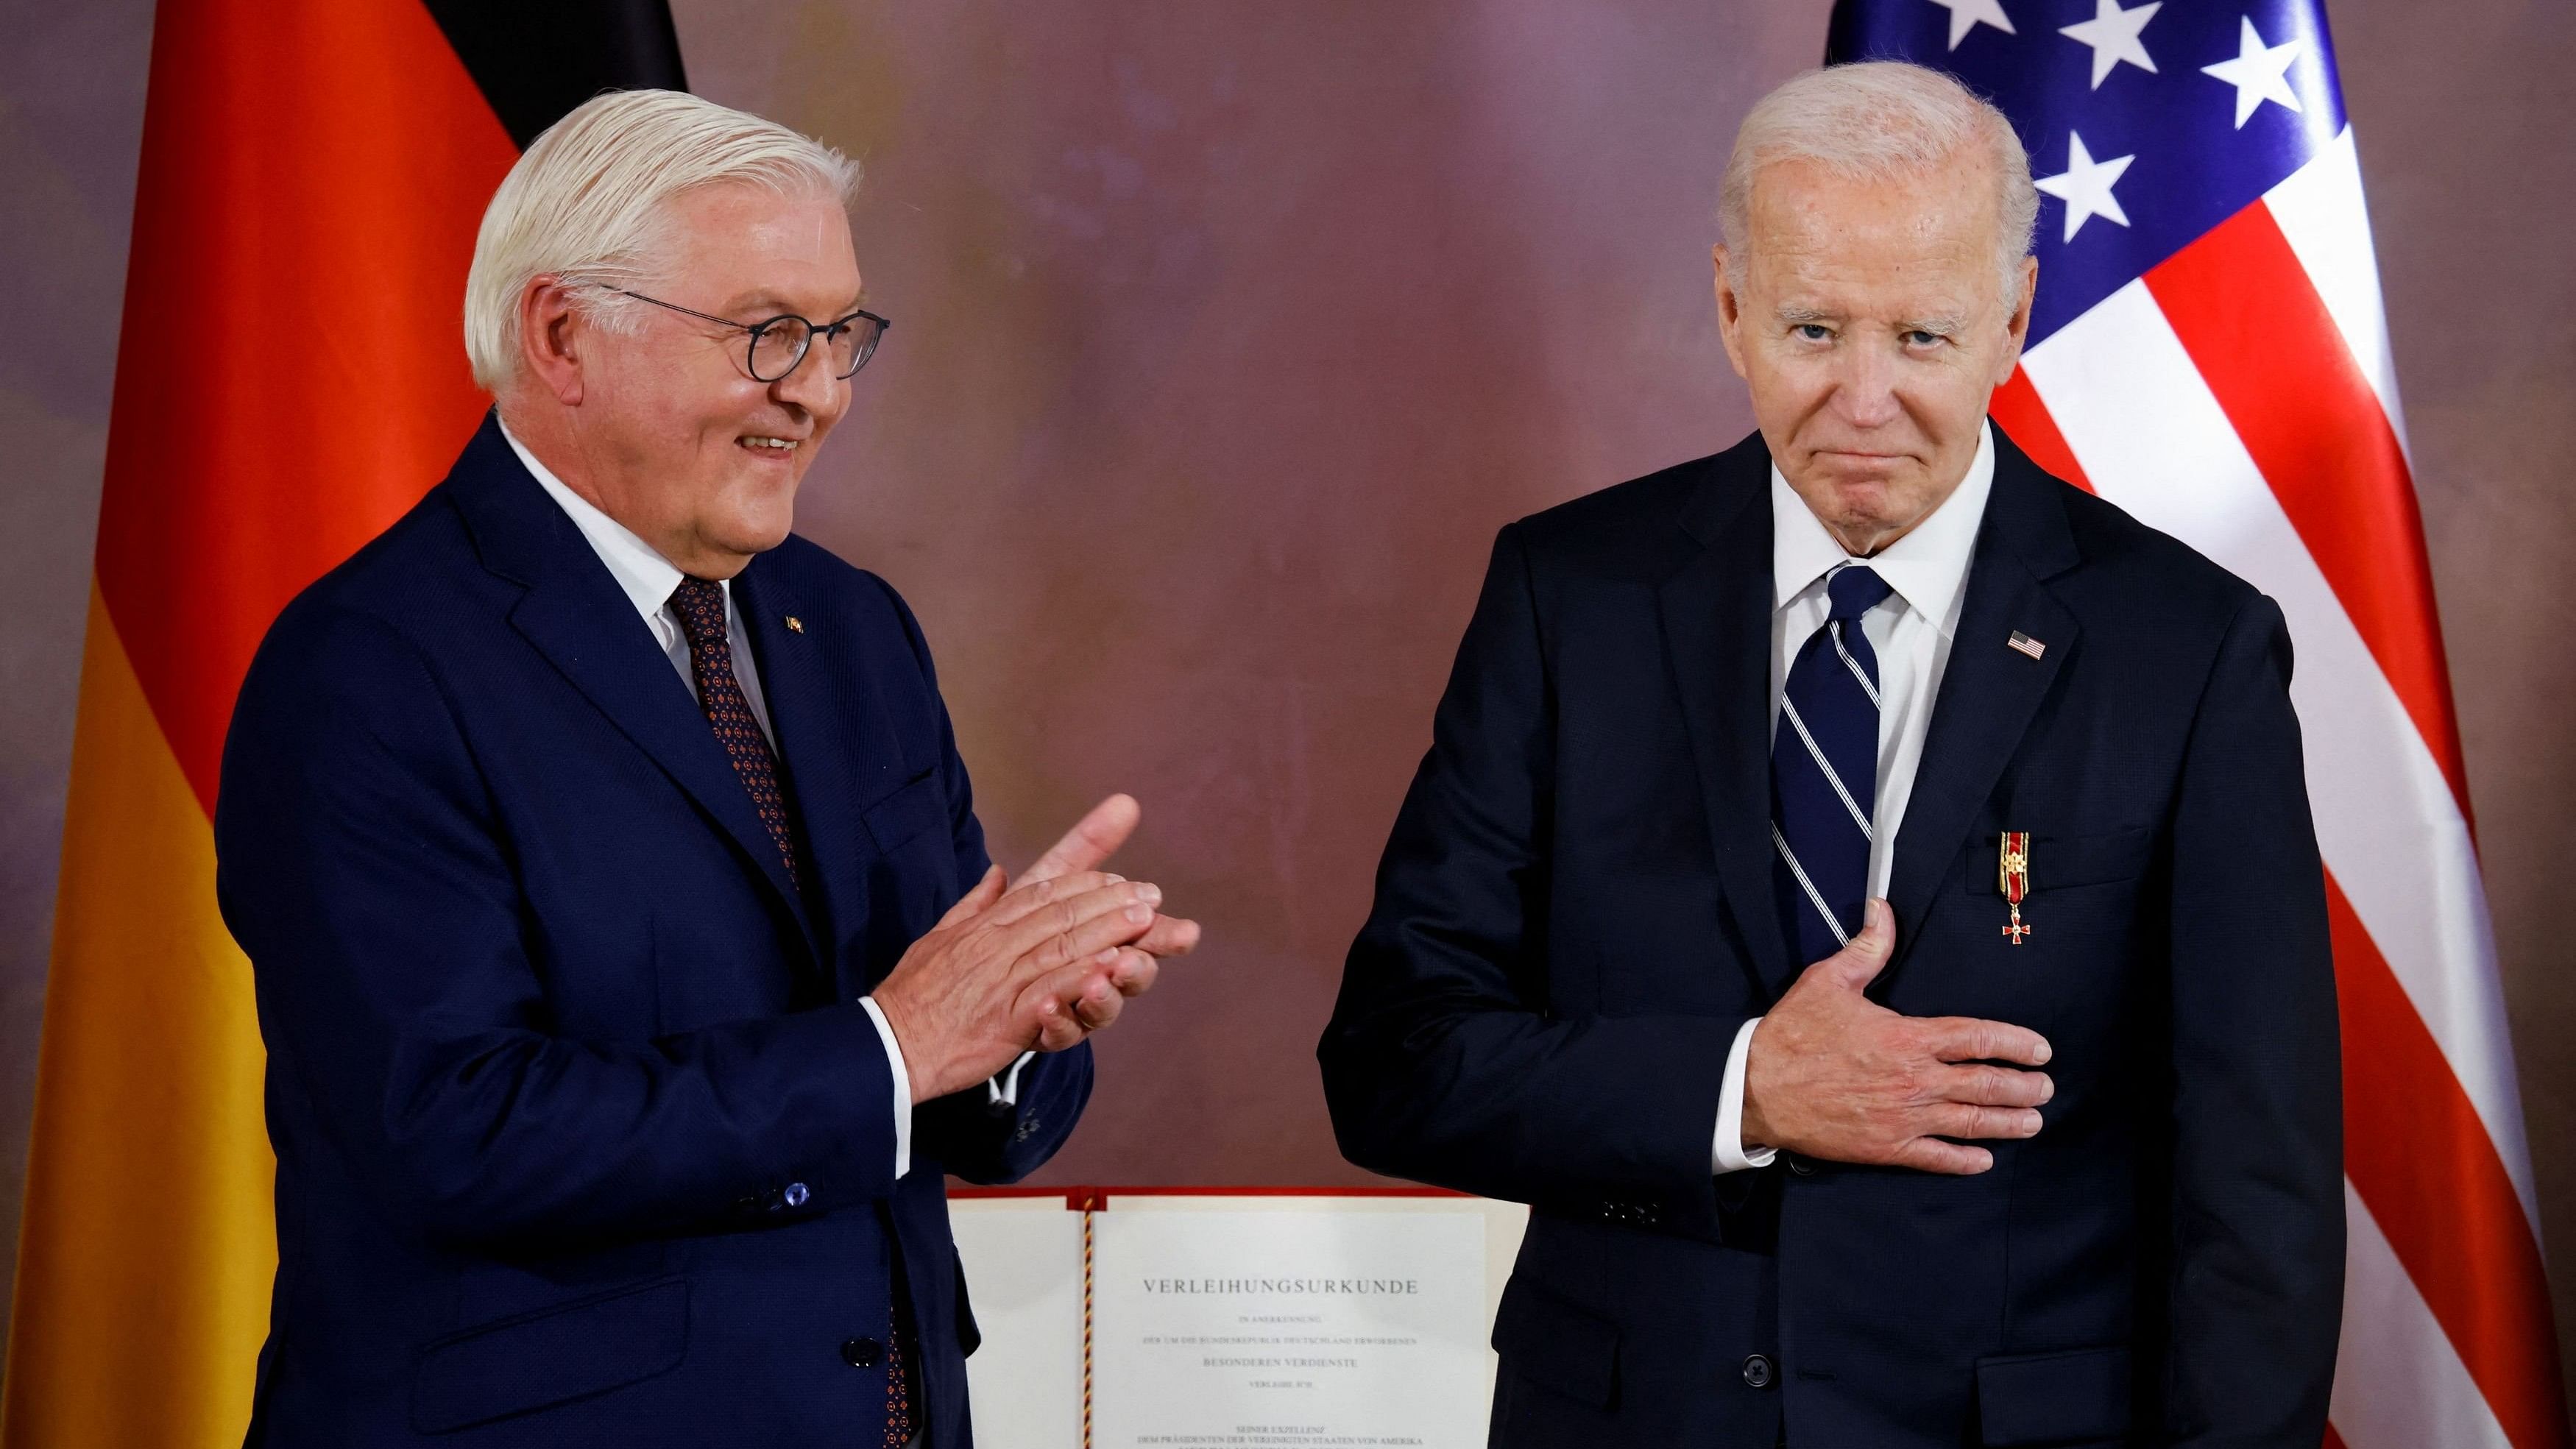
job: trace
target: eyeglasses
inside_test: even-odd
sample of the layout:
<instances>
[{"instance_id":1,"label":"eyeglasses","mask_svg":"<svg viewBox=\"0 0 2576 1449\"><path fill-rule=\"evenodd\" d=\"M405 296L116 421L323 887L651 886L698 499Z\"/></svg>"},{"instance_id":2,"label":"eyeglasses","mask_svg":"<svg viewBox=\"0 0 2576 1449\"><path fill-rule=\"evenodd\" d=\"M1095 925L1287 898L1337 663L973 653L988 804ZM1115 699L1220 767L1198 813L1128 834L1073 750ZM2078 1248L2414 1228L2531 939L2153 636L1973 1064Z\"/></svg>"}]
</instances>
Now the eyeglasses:
<instances>
[{"instance_id":1,"label":"eyeglasses","mask_svg":"<svg viewBox=\"0 0 2576 1449\"><path fill-rule=\"evenodd\" d=\"M745 324L664 301L628 289L600 284L603 288L665 309L749 334L745 361L752 378L769 384L784 380L800 365L818 335L823 338L834 378L848 379L868 362L890 324L889 319L861 309L828 323L816 323L795 314L778 315L756 324Z\"/></svg>"}]
</instances>

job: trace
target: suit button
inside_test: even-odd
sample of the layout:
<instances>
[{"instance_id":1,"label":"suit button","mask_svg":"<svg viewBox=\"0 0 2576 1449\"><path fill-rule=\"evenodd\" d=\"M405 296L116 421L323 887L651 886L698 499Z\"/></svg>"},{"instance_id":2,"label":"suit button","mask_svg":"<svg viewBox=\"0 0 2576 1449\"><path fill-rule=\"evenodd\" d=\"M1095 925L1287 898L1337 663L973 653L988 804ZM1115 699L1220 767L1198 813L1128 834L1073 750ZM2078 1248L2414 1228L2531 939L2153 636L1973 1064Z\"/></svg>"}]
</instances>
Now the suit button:
<instances>
[{"instance_id":1,"label":"suit button","mask_svg":"<svg viewBox=\"0 0 2576 1449\"><path fill-rule=\"evenodd\" d=\"M1816 1169L1812 1162L1802 1156L1793 1153L1786 1155L1787 1166L1792 1174L1802 1177L1809 1177L1815 1174Z\"/></svg>"},{"instance_id":2,"label":"suit button","mask_svg":"<svg viewBox=\"0 0 2576 1449\"><path fill-rule=\"evenodd\" d=\"M882 1355L882 1346L877 1340L867 1337L856 1337L843 1342L840 1347L841 1355L846 1363L855 1368L868 1368L878 1363Z\"/></svg>"},{"instance_id":3,"label":"suit button","mask_svg":"<svg viewBox=\"0 0 2576 1449\"><path fill-rule=\"evenodd\" d=\"M808 1202L810 1195L807 1185L801 1182L793 1182L786 1186L783 1196L786 1207L793 1209L802 1207Z\"/></svg>"},{"instance_id":4,"label":"suit button","mask_svg":"<svg viewBox=\"0 0 2576 1449\"><path fill-rule=\"evenodd\" d=\"M1766 1355L1757 1353L1747 1357L1743 1363L1741 1373L1745 1385L1758 1390L1768 1388L1774 1380L1774 1365Z\"/></svg>"}]
</instances>

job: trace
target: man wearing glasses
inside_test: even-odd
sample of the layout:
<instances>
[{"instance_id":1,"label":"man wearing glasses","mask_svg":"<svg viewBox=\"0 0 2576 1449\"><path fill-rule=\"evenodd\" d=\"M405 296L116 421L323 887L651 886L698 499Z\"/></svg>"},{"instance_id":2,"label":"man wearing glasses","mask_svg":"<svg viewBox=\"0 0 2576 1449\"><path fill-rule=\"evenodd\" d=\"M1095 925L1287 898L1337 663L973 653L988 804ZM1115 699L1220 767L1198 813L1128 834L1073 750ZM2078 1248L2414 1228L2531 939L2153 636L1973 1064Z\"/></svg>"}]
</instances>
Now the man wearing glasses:
<instances>
[{"instance_id":1,"label":"man wearing glasses","mask_svg":"<svg viewBox=\"0 0 2576 1449\"><path fill-rule=\"evenodd\" d=\"M968 1444L963 1360L976 1335L944 1214L943 1173L996 1182L1030 1172L1066 1138L1091 1086L1086 1040L1198 937L1152 887L1098 869L1136 824L1135 802L1114 795L1015 881L990 863L920 629L889 586L789 533L796 488L888 325L864 307L845 211L856 167L803 135L679 93L642 91L594 99L533 144L490 203L467 284L467 352L498 407L421 505L282 614L245 682L227 743L217 815L220 903L256 974L277 1177L279 1260L252 1445L720 1443L765 1430L776 1443Z\"/></svg>"}]
</instances>

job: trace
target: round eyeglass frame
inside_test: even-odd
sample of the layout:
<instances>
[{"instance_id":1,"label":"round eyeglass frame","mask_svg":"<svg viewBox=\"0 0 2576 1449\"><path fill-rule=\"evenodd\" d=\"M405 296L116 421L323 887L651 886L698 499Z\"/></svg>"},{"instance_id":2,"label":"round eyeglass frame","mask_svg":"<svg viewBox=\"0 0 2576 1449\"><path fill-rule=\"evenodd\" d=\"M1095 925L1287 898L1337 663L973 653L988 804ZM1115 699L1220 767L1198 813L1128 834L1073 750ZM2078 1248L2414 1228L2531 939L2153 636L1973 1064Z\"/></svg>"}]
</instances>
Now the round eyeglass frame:
<instances>
[{"instance_id":1,"label":"round eyeglass frame","mask_svg":"<svg viewBox=\"0 0 2576 1449\"><path fill-rule=\"evenodd\" d=\"M745 370L756 381L775 384L792 375L810 352L814 339L857 328L862 322L873 324L847 371L836 373L835 378L844 380L855 375L871 358L891 325L890 319L866 310L856 310L829 323L817 323L796 314L781 314L751 325L661 300L633 290L600 283L600 288L678 313L746 333ZM774 376L764 376L756 363L758 345L771 328L791 322L804 328L804 340L795 357Z\"/></svg>"}]
</instances>

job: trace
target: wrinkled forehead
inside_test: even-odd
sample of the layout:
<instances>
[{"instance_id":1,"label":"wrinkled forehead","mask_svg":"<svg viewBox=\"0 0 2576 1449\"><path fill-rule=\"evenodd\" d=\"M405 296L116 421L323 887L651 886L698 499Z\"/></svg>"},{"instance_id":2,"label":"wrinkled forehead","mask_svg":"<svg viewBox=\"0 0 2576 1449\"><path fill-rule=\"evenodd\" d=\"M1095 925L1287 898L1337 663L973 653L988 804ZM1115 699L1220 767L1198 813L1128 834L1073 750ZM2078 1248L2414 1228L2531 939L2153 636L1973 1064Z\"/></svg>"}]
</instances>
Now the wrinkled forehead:
<instances>
[{"instance_id":1,"label":"wrinkled forehead","mask_svg":"<svg viewBox=\"0 0 2576 1449\"><path fill-rule=\"evenodd\" d=\"M1807 160L1785 160L1761 167L1753 176L1746 238L1756 287L1825 288L1942 297L1963 305L1990 298L1997 289L2000 250L1999 179L1992 163L1969 153L1926 167L1869 175L1848 175Z\"/></svg>"},{"instance_id":2,"label":"wrinkled forehead","mask_svg":"<svg viewBox=\"0 0 2576 1449\"><path fill-rule=\"evenodd\" d=\"M725 182L693 188L671 197L663 207L663 268L675 282L702 284L728 293L755 285L786 293L815 293L819 301L854 302L861 280L846 211L838 198L824 192L780 191L759 183Z\"/></svg>"}]
</instances>

